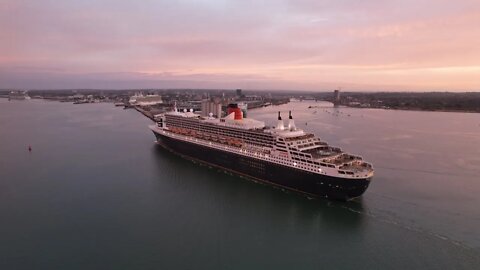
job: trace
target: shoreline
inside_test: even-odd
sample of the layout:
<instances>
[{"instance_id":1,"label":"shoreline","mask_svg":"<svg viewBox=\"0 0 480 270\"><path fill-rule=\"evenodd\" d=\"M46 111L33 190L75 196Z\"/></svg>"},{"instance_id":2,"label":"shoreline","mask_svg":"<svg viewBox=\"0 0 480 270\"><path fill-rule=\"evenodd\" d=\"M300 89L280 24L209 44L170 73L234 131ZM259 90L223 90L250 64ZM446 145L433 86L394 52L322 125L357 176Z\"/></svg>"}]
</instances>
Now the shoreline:
<instances>
[{"instance_id":1,"label":"shoreline","mask_svg":"<svg viewBox=\"0 0 480 270\"><path fill-rule=\"evenodd\" d=\"M459 110L431 110L415 108L389 108L369 107L357 107L349 106L341 105L346 108L365 109L373 109L388 110L403 111L407 111L426 112L439 112L458 113L480 113L480 111Z\"/></svg>"},{"instance_id":2,"label":"shoreline","mask_svg":"<svg viewBox=\"0 0 480 270\"><path fill-rule=\"evenodd\" d=\"M407 111L428 112L437 112L458 113L480 113L480 111L462 110L433 110L417 108L391 108L369 107L359 107L344 105L339 106L342 107L346 108L363 109L375 109L386 110ZM266 106L260 106L252 108L249 108L249 110L253 110L267 107L274 106L284 105L290 103L290 101L286 103L277 104L273 104ZM40 99L41 98L31 98L37 100L56 101L61 102L60 100L44 98ZM4 99L8 99L9 97L4 96L0 96L0 98ZM109 102L95 102L98 103L111 103ZM12 101L14 100L10 100L8 101ZM22 100L20 101L24 101L26 100Z\"/></svg>"}]
</instances>

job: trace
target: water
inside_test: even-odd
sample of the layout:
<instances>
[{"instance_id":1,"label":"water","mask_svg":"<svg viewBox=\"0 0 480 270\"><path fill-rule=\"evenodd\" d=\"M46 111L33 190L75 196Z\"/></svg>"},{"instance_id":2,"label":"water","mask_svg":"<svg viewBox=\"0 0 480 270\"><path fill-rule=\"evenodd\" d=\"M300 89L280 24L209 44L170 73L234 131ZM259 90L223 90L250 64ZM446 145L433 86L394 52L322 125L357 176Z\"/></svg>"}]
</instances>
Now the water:
<instances>
[{"instance_id":1,"label":"water","mask_svg":"<svg viewBox=\"0 0 480 270\"><path fill-rule=\"evenodd\" d=\"M186 161L163 150L153 143L154 137L147 128L150 121L135 111L116 108L111 104L92 104L76 105L38 100L9 102L0 98L0 269L268 269L272 268L285 269L477 269L480 262L480 199L475 195L480 193L480 117L476 114L416 112L331 108L323 103L301 102L250 111L250 115L274 125L277 110L287 111L292 108L298 126L314 132L330 143L362 156L377 168L374 181L361 199L346 203L310 199L249 181ZM308 109L309 104L323 107ZM32 153L28 152L28 145L32 145Z\"/></svg>"}]
</instances>

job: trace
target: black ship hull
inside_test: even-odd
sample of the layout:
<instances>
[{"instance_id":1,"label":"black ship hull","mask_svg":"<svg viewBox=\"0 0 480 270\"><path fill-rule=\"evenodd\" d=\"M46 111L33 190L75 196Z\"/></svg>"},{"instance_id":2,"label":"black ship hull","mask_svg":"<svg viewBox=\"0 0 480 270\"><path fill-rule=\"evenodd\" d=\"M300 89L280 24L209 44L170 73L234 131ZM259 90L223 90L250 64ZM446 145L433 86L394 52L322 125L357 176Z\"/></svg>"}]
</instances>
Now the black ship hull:
<instances>
[{"instance_id":1,"label":"black ship hull","mask_svg":"<svg viewBox=\"0 0 480 270\"><path fill-rule=\"evenodd\" d=\"M370 178L356 179L346 179L324 175L315 174L311 172L293 168L274 163L204 146L189 142L174 139L170 137L154 132L158 144L169 150L186 158L197 160L255 180L301 193L308 196L321 197L338 200L349 200L362 195L368 187L370 182Z\"/></svg>"}]
</instances>

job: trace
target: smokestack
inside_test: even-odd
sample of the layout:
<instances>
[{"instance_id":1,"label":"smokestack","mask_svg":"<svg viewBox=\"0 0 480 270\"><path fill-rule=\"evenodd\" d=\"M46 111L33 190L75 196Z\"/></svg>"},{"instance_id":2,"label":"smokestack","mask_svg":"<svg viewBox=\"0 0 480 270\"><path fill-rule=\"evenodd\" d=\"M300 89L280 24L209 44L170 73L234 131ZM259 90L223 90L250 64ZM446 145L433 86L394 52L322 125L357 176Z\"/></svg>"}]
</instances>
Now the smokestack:
<instances>
[{"instance_id":1,"label":"smokestack","mask_svg":"<svg viewBox=\"0 0 480 270\"><path fill-rule=\"evenodd\" d=\"M283 130L285 129L284 123L281 117L280 110L278 113L278 121L276 129Z\"/></svg>"},{"instance_id":2,"label":"smokestack","mask_svg":"<svg viewBox=\"0 0 480 270\"><path fill-rule=\"evenodd\" d=\"M296 130L296 128L292 115L290 110L289 112L289 118L288 129L291 130Z\"/></svg>"},{"instance_id":3,"label":"smokestack","mask_svg":"<svg viewBox=\"0 0 480 270\"><path fill-rule=\"evenodd\" d=\"M229 114L234 113L234 119L237 120L242 120L242 112L240 108L238 108L238 106L239 105L231 103L233 104L229 104L227 110L227 115L231 115Z\"/></svg>"}]
</instances>

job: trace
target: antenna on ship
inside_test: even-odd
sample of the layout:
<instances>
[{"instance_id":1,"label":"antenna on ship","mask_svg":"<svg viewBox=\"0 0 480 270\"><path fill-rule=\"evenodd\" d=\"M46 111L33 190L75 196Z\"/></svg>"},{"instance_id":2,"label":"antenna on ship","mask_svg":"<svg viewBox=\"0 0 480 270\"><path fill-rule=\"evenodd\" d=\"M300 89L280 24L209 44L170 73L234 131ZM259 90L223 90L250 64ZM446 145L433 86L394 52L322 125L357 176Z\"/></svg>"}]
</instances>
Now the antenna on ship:
<instances>
[{"instance_id":1,"label":"antenna on ship","mask_svg":"<svg viewBox=\"0 0 480 270\"><path fill-rule=\"evenodd\" d=\"M284 130L285 128L283 121L281 117L281 114L279 110L278 115L278 123L276 128L280 130Z\"/></svg>"},{"instance_id":2,"label":"antenna on ship","mask_svg":"<svg viewBox=\"0 0 480 270\"><path fill-rule=\"evenodd\" d=\"M291 130L296 130L296 128L292 115L290 110L289 112L289 118L288 129Z\"/></svg>"}]
</instances>

